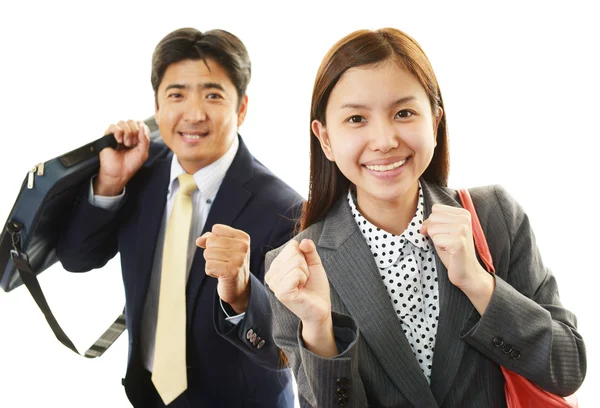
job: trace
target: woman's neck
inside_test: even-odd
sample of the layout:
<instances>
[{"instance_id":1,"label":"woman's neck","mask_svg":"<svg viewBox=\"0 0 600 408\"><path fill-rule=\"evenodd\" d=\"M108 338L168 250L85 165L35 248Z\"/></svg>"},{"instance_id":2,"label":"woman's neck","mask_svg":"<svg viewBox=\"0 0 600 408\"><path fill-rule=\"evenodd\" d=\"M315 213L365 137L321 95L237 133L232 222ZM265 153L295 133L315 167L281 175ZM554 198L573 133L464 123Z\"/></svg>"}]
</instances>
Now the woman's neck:
<instances>
[{"instance_id":1,"label":"woman's neck","mask_svg":"<svg viewBox=\"0 0 600 408\"><path fill-rule=\"evenodd\" d=\"M370 195L357 193L357 208L364 217L375 226L395 235L401 235L406 229L409 223L414 216L418 201L418 197L419 187L417 182L406 193L394 200L386 201L377 199Z\"/></svg>"}]
</instances>

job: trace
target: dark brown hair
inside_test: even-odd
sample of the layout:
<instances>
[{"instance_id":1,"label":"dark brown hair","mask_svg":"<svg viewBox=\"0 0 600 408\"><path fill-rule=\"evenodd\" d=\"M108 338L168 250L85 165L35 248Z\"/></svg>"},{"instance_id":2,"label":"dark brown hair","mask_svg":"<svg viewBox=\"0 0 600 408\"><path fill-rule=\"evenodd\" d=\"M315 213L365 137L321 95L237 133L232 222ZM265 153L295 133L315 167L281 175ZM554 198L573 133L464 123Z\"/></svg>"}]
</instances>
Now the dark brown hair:
<instances>
[{"instance_id":1,"label":"dark brown hair","mask_svg":"<svg viewBox=\"0 0 600 408\"><path fill-rule=\"evenodd\" d=\"M311 106L310 121L318 120L325 126L325 113L330 94L344 73L350 68L375 64L390 60L397 61L401 67L415 76L419 81L427 93L434 116L438 116L439 108L443 108L442 96L432 67L427 57L417 42L402 31L391 28L384 28L376 31L366 30L355 31L339 41L328 51L321 64L314 83ZM310 178L308 199L304 206L300 222L300 231L305 229L324 218L334 204L350 188L350 182L341 172L335 163L328 160L322 150L318 138L313 134L311 125L310 136ZM445 116L443 112L437 128L437 143L432 160L422 176L425 180L443 186L447 185L449 166L449 159Z\"/></svg>"},{"instance_id":2,"label":"dark brown hair","mask_svg":"<svg viewBox=\"0 0 600 408\"><path fill-rule=\"evenodd\" d=\"M239 104L244 96L251 77L251 62L246 47L238 37L224 30L211 30L203 33L193 28L181 28L166 35L158 44L153 52L152 61L151 81L155 96L155 102L158 103L156 98L159 86L167 68L172 64L184 60L202 60L206 63L206 59L211 59L220 64L227 73L237 91Z\"/></svg>"}]
</instances>

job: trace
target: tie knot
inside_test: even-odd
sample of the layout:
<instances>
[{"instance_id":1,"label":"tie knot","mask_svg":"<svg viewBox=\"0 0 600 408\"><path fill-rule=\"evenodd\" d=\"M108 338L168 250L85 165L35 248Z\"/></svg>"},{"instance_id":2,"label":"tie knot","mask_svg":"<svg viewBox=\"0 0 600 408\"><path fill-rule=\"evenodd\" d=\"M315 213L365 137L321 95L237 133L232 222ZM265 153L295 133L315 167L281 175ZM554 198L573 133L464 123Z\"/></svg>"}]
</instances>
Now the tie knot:
<instances>
[{"instance_id":1,"label":"tie knot","mask_svg":"<svg viewBox=\"0 0 600 408\"><path fill-rule=\"evenodd\" d=\"M197 188L196 183L192 175L185 173L178 177L179 185L179 192L184 195L190 196Z\"/></svg>"}]
</instances>

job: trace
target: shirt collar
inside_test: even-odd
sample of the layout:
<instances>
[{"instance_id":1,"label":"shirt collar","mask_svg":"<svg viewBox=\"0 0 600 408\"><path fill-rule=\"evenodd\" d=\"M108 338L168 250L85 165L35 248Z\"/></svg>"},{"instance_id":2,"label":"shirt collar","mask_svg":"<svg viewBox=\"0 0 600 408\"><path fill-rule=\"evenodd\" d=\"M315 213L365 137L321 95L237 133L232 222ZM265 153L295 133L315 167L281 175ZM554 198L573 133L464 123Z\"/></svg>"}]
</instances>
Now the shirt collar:
<instances>
[{"instance_id":1,"label":"shirt collar","mask_svg":"<svg viewBox=\"0 0 600 408\"><path fill-rule=\"evenodd\" d=\"M420 232L420 228L423 222L424 212L424 200L421 186L419 182L419 197L415 213L404 232L400 235L395 235L377 227L365 218L356 207L354 194L349 189L347 197L351 211L360 230L368 244L379 266L382 256L389 252L390 248L395 248L400 249L406 246L408 242L421 249L429 251L432 247L431 240Z\"/></svg>"},{"instance_id":2,"label":"shirt collar","mask_svg":"<svg viewBox=\"0 0 600 408\"><path fill-rule=\"evenodd\" d=\"M236 135L231 145L224 155L209 165L199 170L192 175L203 198L210 199L214 199L229 167L233 161L239 148L239 141ZM175 155L173 155L171 163L168 199L175 193L179 184L175 182L179 176L185 172Z\"/></svg>"}]
</instances>

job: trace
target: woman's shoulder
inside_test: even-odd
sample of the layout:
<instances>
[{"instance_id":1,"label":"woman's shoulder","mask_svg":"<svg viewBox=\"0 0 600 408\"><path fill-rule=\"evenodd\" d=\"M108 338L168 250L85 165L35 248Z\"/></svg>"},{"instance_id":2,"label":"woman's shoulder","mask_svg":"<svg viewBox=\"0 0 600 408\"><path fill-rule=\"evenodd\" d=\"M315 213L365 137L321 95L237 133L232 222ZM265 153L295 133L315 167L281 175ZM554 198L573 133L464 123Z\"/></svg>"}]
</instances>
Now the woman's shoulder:
<instances>
[{"instance_id":1,"label":"woman's shoulder","mask_svg":"<svg viewBox=\"0 0 600 408\"><path fill-rule=\"evenodd\" d=\"M323 228L324 221L320 221L312 225L295 235L292 239L300 242L304 239L311 239L317 245ZM291 240L290 240L278 248L272 250L268 252L267 257L268 264L271 258L276 257Z\"/></svg>"},{"instance_id":2,"label":"woman's shoulder","mask_svg":"<svg viewBox=\"0 0 600 408\"><path fill-rule=\"evenodd\" d=\"M490 233L499 233L502 231L511 237L516 232L528 218L523 208L518 202L502 185L495 184L489 185L472 187L468 189L479 218L484 228L490 229Z\"/></svg>"},{"instance_id":3,"label":"woman's shoulder","mask_svg":"<svg viewBox=\"0 0 600 408\"><path fill-rule=\"evenodd\" d=\"M312 239L316 244L320 237L323 229L324 221L320 221L311 225L307 228L302 231L293 238L299 242L304 239Z\"/></svg>"},{"instance_id":4,"label":"woman's shoulder","mask_svg":"<svg viewBox=\"0 0 600 408\"><path fill-rule=\"evenodd\" d=\"M523 209L508 191L501 184L496 184L492 185L480 186L473 187L468 189L471 195L476 208L488 209L492 211L502 212L506 216L514 216L512 215L523 213Z\"/></svg>"}]
</instances>

